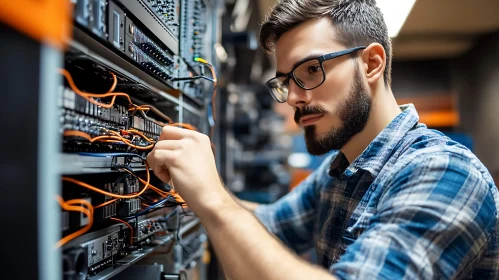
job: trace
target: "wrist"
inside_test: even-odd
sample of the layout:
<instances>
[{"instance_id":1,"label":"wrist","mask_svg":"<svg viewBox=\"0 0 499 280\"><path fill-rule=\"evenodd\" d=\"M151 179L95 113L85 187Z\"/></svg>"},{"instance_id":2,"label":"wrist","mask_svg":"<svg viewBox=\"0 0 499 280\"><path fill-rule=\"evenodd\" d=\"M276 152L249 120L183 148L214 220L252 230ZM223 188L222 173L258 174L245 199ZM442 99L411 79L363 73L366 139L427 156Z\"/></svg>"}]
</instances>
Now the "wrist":
<instances>
[{"instance_id":1,"label":"wrist","mask_svg":"<svg viewBox=\"0 0 499 280\"><path fill-rule=\"evenodd\" d=\"M209 200L205 201L202 206L200 205L199 209L195 211L197 215L205 225L208 224L216 226L223 224L226 220L230 220L239 211L248 211L238 204L234 199L228 192L224 190L223 192L212 195Z\"/></svg>"}]
</instances>

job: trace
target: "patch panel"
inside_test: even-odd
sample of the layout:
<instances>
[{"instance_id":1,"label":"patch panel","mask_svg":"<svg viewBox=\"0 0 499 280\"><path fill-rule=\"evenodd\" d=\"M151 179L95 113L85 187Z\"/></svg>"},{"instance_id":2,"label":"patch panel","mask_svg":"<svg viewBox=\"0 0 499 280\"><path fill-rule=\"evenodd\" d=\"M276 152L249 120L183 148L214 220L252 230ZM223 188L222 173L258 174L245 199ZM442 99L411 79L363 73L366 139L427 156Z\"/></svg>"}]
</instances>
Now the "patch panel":
<instances>
[{"instance_id":1,"label":"patch panel","mask_svg":"<svg viewBox=\"0 0 499 280\"><path fill-rule=\"evenodd\" d=\"M203 0L194 0L190 1L182 1L181 6L182 12L180 34L180 55L192 68L196 68L198 65L194 61L194 57L205 57L207 54L206 43L208 32L208 19L206 6Z\"/></svg>"},{"instance_id":2,"label":"patch panel","mask_svg":"<svg viewBox=\"0 0 499 280\"><path fill-rule=\"evenodd\" d=\"M156 77L165 82L171 80L174 76L174 71L171 67L165 66L159 63L148 54L139 47L132 43L128 43L128 49L131 54L131 58L135 61L145 69Z\"/></svg>"},{"instance_id":3,"label":"patch panel","mask_svg":"<svg viewBox=\"0 0 499 280\"><path fill-rule=\"evenodd\" d=\"M153 41L146 36L140 29L136 28L133 32L133 43L149 54L153 58L158 62L162 64L167 67L175 67L174 62L173 55L172 53L168 53Z\"/></svg>"},{"instance_id":4,"label":"patch panel","mask_svg":"<svg viewBox=\"0 0 499 280\"><path fill-rule=\"evenodd\" d=\"M70 89L60 85L59 94L59 105L62 107L60 121L61 119L61 127L65 130L79 130L86 133L97 136L102 135L105 131L104 129L114 130L118 131L125 128L128 120L128 109L124 106L115 104L110 108L106 108L93 104Z\"/></svg>"},{"instance_id":5,"label":"patch panel","mask_svg":"<svg viewBox=\"0 0 499 280\"><path fill-rule=\"evenodd\" d=\"M138 0L147 6L155 15L169 30L176 39L179 35L179 12L180 8L179 4L179 0Z\"/></svg>"},{"instance_id":6,"label":"patch panel","mask_svg":"<svg viewBox=\"0 0 499 280\"><path fill-rule=\"evenodd\" d=\"M160 134L163 126L160 125L151 120L145 119L139 116L132 116L134 115L130 116L130 127L144 132L146 136L149 136L156 140L158 139Z\"/></svg>"}]
</instances>

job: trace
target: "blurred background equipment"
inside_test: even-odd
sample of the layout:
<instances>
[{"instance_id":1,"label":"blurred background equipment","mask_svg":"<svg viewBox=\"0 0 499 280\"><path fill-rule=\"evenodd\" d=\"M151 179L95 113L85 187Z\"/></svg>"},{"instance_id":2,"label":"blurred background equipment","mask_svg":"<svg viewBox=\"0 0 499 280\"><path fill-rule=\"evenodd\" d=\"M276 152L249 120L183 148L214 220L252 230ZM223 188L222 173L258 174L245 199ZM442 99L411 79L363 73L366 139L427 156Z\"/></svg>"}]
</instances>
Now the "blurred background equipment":
<instances>
[{"instance_id":1,"label":"blurred background equipment","mask_svg":"<svg viewBox=\"0 0 499 280\"><path fill-rule=\"evenodd\" d=\"M499 54L499 18L493 14L499 9L499 2L494 0L460 0L456 1L408 0L401 1L377 0L378 5L384 13L393 45L392 90L399 104L411 103L415 104L422 122L472 149L493 174L499 174L499 149L496 144L499 140L499 127L494 123L498 116L495 108L499 106ZM222 164L227 186L242 197L261 202L275 200L289 189L294 187L317 167L324 157L310 156L306 151L301 131L295 126L293 119L293 110L285 104L277 104L271 99L259 98L260 86L275 75L275 58L266 54L259 48L252 48L252 42L257 42L259 25L276 1L272 0L246 1L226 1L226 12L222 18L222 45L227 55L226 61L221 66L222 84L228 84L222 91L225 95L220 106L226 108L224 126L227 131L225 143L226 155ZM284 168L288 177L273 175L275 181L267 182L267 173L264 168L278 173ZM254 170L259 163L271 157L275 159L269 163L255 175ZM265 124L274 123L269 132L275 136L264 138ZM241 165L241 156L252 168ZM245 122L250 124L238 129L237 124ZM282 191L275 192L277 184ZM266 102L275 103L269 106Z\"/></svg>"}]
</instances>

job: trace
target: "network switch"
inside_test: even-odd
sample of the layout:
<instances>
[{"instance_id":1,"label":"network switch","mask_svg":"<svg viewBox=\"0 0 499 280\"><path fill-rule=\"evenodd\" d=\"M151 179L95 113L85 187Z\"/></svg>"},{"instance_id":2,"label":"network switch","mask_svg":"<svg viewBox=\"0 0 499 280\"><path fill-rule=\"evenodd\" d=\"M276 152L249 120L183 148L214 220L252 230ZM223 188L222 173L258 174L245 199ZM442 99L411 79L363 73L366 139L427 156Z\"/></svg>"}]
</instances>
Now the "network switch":
<instances>
[{"instance_id":1,"label":"network switch","mask_svg":"<svg viewBox=\"0 0 499 280\"><path fill-rule=\"evenodd\" d=\"M178 28L180 24L179 23L179 11L180 9L179 4L179 0L142 0L141 2L145 4L149 9L168 29L175 37L179 37L179 32Z\"/></svg>"}]
</instances>

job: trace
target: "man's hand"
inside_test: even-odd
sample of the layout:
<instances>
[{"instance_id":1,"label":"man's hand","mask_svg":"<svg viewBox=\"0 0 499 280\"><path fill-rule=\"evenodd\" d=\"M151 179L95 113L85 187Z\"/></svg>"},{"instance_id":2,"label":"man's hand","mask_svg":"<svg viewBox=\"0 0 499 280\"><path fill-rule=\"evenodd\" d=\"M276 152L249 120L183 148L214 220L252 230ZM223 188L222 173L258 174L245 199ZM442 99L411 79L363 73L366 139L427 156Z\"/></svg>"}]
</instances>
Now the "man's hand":
<instances>
[{"instance_id":1,"label":"man's hand","mask_svg":"<svg viewBox=\"0 0 499 280\"><path fill-rule=\"evenodd\" d=\"M326 272L305 263L287 250L272 237L249 211L241 207L229 194L224 188L218 176L209 138L199 133L174 127L165 127L154 149L148 156L147 160L157 176L164 182L168 182L172 179L175 187L200 219L207 231L224 268L229 278L238 279L332 279Z\"/></svg>"},{"instance_id":2,"label":"man's hand","mask_svg":"<svg viewBox=\"0 0 499 280\"><path fill-rule=\"evenodd\" d=\"M170 126L165 126L160 137L153 150L147 157L147 161L153 170L156 176L164 182L169 182L171 179L176 189L194 211L203 209L202 207L212 205L221 199L231 198L221 183L216 167L213 153L211 147L210 139L206 135L193 131Z\"/></svg>"}]
</instances>

